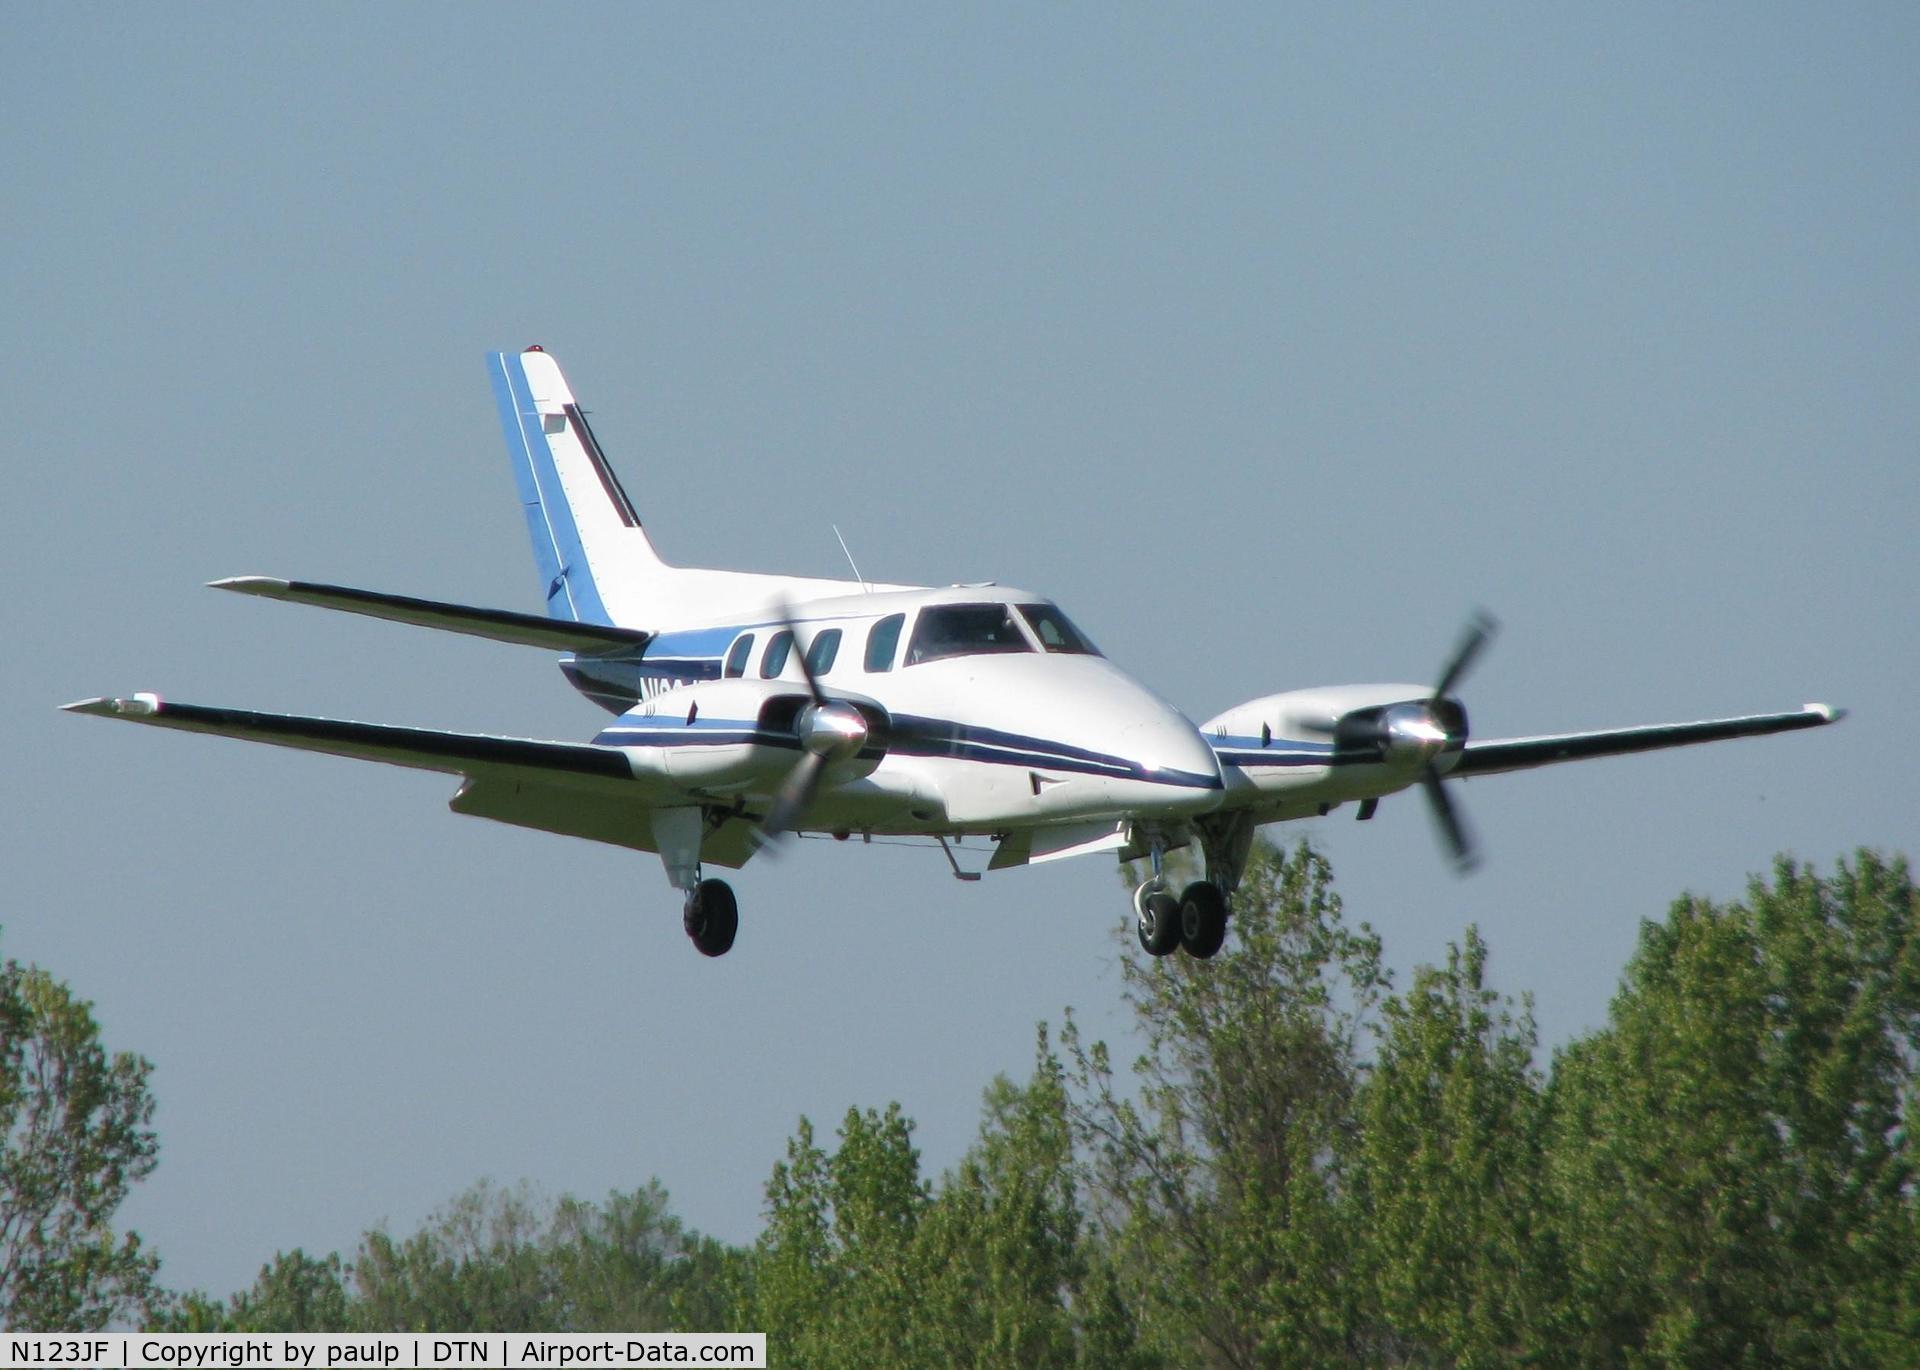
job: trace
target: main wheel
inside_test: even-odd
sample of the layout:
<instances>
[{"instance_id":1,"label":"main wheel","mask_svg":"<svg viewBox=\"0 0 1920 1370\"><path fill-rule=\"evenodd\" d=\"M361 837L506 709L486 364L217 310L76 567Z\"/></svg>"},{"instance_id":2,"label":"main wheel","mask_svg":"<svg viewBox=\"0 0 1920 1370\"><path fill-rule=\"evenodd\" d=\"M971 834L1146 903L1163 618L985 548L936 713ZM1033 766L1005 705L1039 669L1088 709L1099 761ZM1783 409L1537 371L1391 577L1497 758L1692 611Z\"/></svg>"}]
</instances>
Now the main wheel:
<instances>
[{"instance_id":1,"label":"main wheel","mask_svg":"<svg viewBox=\"0 0 1920 1370\"><path fill-rule=\"evenodd\" d=\"M699 952L709 958L724 955L734 943L738 924L737 901L730 887L723 880L702 880L688 898L683 916L683 927Z\"/></svg>"},{"instance_id":2,"label":"main wheel","mask_svg":"<svg viewBox=\"0 0 1920 1370\"><path fill-rule=\"evenodd\" d=\"M1202 880L1191 883L1182 894L1179 905L1180 943L1190 955L1200 959L1210 959L1221 947L1225 936L1228 912L1226 900L1219 887L1211 882Z\"/></svg>"},{"instance_id":3,"label":"main wheel","mask_svg":"<svg viewBox=\"0 0 1920 1370\"><path fill-rule=\"evenodd\" d=\"M1138 911L1136 930L1141 947L1152 956L1163 957L1177 949L1180 944L1179 904L1172 896L1162 891L1155 891L1136 901Z\"/></svg>"}]
</instances>

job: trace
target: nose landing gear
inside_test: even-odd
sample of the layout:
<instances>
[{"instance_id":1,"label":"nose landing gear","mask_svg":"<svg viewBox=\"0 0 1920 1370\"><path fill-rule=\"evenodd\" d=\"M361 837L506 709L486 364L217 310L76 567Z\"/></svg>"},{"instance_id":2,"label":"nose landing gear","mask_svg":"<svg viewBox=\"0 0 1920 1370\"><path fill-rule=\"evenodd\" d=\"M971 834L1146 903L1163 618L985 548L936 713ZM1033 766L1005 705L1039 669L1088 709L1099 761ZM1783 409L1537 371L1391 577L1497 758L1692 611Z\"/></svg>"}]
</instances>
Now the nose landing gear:
<instances>
[{"instance_id":1,"label":"nose landing gear","mask_svg":"<svg viewBox=\"0 0 1920 1370\"><path fill-rule=\"evenodd\" d=\"M1163 957L1177 949L1181 943L1181 933L1178 902L1164 890L1162 877L1157 876L1141 884L1135 891L1136 933L1141 946L1152 956Z\"/></svg>"},{"instance_id":2,"label":"nose landing gear","mask_svg":"<svg viewBox=\"0 0 1920 1370\"><path fill-rule=\"evenodd\" d=\"M1167 890L1163 861L1166 844L1165 833L1153 832L1146 835L1146 853L1154 873L1134 890L1137 936L1143 950L1158 959L1184 947L1191 956L1204 960L1216 955L1224 941L1228 912L1228 895L1221 885L1207 878L1191 882L1177 899ZM1213 844L1206 845L1209 875L1216 867ZM1253 828L1245 824L1249 840ZM1245 843L1240 854L1244 862Z\"/></svg>"},{"instance_id":3,"label":"nose landing gear","mask_svg":"<svg viewBox=\"0 0 1920 1370\"><path fill-rule=\"evenodd\" d=\"M1217 953L1224 942L1228 912L1227 898L1217 885L1207 880L1192 881L1178 898L1165 890L1163 877L1157 876L1141 884L1135 891L1136 931L1141 947L1152 956L1162 957L1182 948L1197 959L1208 959Z\"/></svg>"}]
</instances>

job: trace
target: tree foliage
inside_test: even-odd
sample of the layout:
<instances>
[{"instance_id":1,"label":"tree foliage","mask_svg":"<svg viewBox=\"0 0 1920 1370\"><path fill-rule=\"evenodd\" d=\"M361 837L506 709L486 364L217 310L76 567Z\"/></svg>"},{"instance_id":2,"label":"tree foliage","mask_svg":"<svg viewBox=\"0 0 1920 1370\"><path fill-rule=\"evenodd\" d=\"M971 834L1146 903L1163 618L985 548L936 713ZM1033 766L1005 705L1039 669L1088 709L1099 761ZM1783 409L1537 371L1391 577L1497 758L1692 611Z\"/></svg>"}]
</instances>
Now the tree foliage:
<instances>
[{"instance_id":1,"label":"tree foliage","mask_svg":"<svg viewBox=\"0 0 1920 1370\"><path fill-rule=\"evenodd\" d=\"M1135 1330L1111 1273L1084 1239L1063 1070L1042 1028L1033 1076L1024 1087L1001 1077L987 1089L980 1137L954 1170L932 1186L922 1180L908 1122L893 1105L884 1112L849 1110L832 1154L818 1146L805 1119L768 1185L768 1221L756 1252L755 1296L747 1317L753 1327L778 1330L781 1364L820 1368L876 1365L1124 1367L1141 1362Z\"/></svg>"},{"instance_id":2,"label":"tree foliage","mask_svg":"<svg viewBox=\"0 0 1920 1370\"><path fill-rule=\"evenodd\" d=\"M766 1186L765 1227L751 1249L729 1248L682 1228L657 1184L595 1205L481 1186L407 1237L370 1232L352 1261L283 1254L233 1300L181 1299L170 1326L276 1329L763 1329L775 1364L828 1369L861 1365L1075 1367L1920 1365L1920 1211L1914 1146L1920 1119L1920 900L1905 863L1862 852L1826 878L1785 859L1733 903L1684 897L1642 931L1605 1025L1564 1045L1542 1066L1530 1007L1492 986L1490 950L1475 928L1395 993L1375 934L1346 922L1325 859L1306 847L1256 850L1224 951L1210 962L1123 951L1124 989L1143 1046L1128 1070L1068 1016L1057 1037L1041 1025L1030 1078L987 1088L978 1138L951 1171L925 1177L912 1123L897 1106L850 1109L827 1140L804 1117Z\"/></svg>"},{"instance_id":3,"label":"tree foliage","mask_svg":"<svg viewBox=\"0 0 1920 1370\"><path fill-rule=\"evenodd\" d=\"M33 1330L93 1330L141 1311L154 1295L154 1260L135 1233L116 1234L111 1220L131 1185L149 1173L157 1161L147 1061L126 1052L106 1053L89 1004L74 998L66 986L44 971L9 959L0 965L0 1325Z\"/></svg>"},{"instance_id":4,"label":"tree foliage","mask_svg":"<svg viewBox=\"0 0 1920 1370\"><path fill-rule=\"evenodd\" d=\"M1915 1319L1915 1064L1920 1055L1920 902L1905 864L1863 852L1826 880L1786 859L1739 904L1679 899L1664 922L1645 924L1606 1029L1572 1045L1556 1061L1550 1101L1550 1204L1569 1263L1566 1334L1588 1363L1911 1364L1920 1335Z\"/></svg>"},{"instance_id":5,"label":"tree foliage","mask_svg":"<svg viewBox=\"0 0 1920 1370\"><path fill-rule=\"evenodd\" d=\"M1211 961L1126 955L1124 989L1147 1047L1134 1066L1135 1090L1120 1082L1104 1044L1083 1045L1070 1023L1064 1039L1073 1063L1074 1115L1098 1222L1129 1304L1145 1310L1147 1343L1172 1364L1323 1364L1353 1348L1360 1330L1354 1297L1357 1250L1341 1214L1365 1026L1387 984L1378 938L1367 927L1347 928L1325 859L1302 845L1290 858L1260 848L1237 897L1228 949Z\"/></svg>"}]
</instances>

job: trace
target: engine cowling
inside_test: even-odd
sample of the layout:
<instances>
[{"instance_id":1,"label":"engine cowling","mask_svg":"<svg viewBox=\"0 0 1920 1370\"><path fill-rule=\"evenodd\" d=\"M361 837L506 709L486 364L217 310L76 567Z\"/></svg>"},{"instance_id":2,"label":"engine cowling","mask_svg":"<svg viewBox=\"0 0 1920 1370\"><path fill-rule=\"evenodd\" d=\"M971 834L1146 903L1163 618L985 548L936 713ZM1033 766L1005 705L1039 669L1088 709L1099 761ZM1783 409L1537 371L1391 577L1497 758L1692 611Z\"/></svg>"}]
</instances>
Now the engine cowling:
<instances>
[{"instance_id":1,"label":"engine cowling","mask_svg":"<svg viewBox=\"0 0 1920 1370\"><path fill-rule=\"evenodd\" d=\"M806 752L824 756L829 764L828 781L837 783L871 774L885 755L891 720L877 701L855 696L836 696L819 705L793 682L730 679L694 684L667 691L632 708L595 739L600 743L655 751L661 770L687 786L717 793L773 794Z\"/></svg>"},{"instance_id":2,"label":"engine cowling","mask_svg":"<svg viewBox=\"0 0 1920 1370\"><path fill-rule=\"evenodd\" d=\"M1314 688L1270 694L1236 706L1201 725L1225 763L1238 765L1251 782L1262 789L1284 790L1322 781L1336 758L1347 764L1372 762L1412 778L1465 743L1466 711L1455 699L1430 699L1428 687L1403 682Z\"/></svg>"}]
</instances>

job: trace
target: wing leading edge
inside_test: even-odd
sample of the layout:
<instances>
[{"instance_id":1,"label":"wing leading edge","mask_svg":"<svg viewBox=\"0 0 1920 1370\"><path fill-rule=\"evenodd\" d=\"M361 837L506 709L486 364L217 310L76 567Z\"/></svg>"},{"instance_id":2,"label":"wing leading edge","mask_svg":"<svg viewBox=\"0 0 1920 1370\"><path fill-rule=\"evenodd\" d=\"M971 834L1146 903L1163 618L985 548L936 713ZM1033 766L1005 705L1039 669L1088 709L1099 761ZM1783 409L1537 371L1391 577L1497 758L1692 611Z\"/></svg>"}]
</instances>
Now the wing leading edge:
<instances>
[{"instance_id":1,"label":"wing leading edge","mask_svg":"<svg viewBox=\"0 0 1920 1370\"><path fill-rule=\"evenodd\" d=\"M1450 778L1507 772L1570 761L1639 752L1823 726L1845 718L1845 710L1815 703L1794 711L1700 721L1508 739L1468 741L1455 764L1445 772Z\"/></svg>"}]
</instances>

